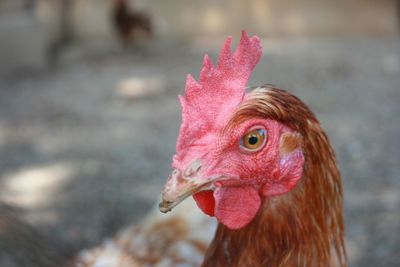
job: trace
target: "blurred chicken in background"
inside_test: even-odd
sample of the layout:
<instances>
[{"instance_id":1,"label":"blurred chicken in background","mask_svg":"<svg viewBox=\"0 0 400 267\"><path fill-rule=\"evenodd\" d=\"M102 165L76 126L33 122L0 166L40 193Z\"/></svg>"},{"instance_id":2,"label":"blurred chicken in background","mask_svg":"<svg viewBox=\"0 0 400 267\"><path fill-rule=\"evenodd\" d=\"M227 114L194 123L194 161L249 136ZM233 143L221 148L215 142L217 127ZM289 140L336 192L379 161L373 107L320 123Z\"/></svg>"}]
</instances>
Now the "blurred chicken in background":
<instances>
[{"instance_id":1,"label":"blurred chicken in background","mask_svg":"<svg viewBox=\"0 0 400 267\"><path fill-rule=\"evenodd\" d=\"M150 17L145 13L133 10L132 6L129 1L125 0L115 0L114 3L113 15L112 16L114 26L120 37L125 46L142 38L146 39L152 36L153 31Z\"/></svg>"}]
</instances>

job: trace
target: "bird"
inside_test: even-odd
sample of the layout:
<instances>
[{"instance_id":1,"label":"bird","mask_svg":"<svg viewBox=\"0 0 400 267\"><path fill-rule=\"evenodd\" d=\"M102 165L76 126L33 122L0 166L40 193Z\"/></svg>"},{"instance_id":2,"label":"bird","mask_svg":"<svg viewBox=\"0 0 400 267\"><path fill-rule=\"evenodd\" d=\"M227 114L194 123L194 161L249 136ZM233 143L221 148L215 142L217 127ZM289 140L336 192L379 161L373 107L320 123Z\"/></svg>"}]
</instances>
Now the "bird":
<instances>
[{"instance_id":1,"label":"bird","mask_svg":"<svg viewBox=\"0 0 400 267\"><path fill-rule=\"evenodd\" d=\"M249 77L262 55L260 38L256 36L249 37L243 30L236 51L231 51L232 36L227 39L222 47L216 67L205 54L198 82L189 74L186 80L185 96L178 96L182 107L182 120L176 146L176 152L172 159L172 170L162 190L159 205L138 225L127 228L99 247L80 254L80 266L198 266L207 267L238 266L297 267L347 267L347 257L344 239L343 188L335 154L328 137L314 114L303 101L289 92L270 85L248 87Z\"/></svg>"},{"instance_id":2,"label":"bird","mask_svg":"<svg viewBox=\"0 0 400 267\"><path fill-rule=\"evenodd\" d=\"M148 38L152 36L153 31L152 24L151 20L149 16L143 12L135 11L131 9L127 1L128 0L114 0L113 21L114 26L123 44L126 45L136 41L141 38Z\"/></svg>"}]
</instances>

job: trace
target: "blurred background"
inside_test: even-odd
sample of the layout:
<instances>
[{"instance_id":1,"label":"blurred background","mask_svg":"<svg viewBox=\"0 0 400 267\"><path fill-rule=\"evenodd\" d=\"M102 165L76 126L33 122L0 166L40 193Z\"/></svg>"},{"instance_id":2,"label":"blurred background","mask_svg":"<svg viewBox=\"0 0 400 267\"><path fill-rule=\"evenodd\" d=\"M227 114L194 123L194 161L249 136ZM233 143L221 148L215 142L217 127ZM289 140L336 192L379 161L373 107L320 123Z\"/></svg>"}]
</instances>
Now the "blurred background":
<instances>
[{"instance_id":1,"label":"blurred background","mask_svg":"<svg viewBox=\"0 0 400 267\"><path fill-rule=\"evenodd\" d=\"M380 266L391 267L400 266L400 104L400 19L400 0L338 0L334 1L302 0L222 0L216 1L152 0L0 0L0 266L61 266L82 249L95 246L125 226L139 221L156 201L163 184L170 172L170 164L180 123L180 109L176 95L184 92L185 75L190 72L197 76L205 52L215 60L224 39L232 34L237 42L242 28L262 38L264 55L253 75L250 86L270 83L295 93L311 107L330 136L337 154L345 185L346 238L351 266L373 267Z\"/></svg>"}]
</instances>

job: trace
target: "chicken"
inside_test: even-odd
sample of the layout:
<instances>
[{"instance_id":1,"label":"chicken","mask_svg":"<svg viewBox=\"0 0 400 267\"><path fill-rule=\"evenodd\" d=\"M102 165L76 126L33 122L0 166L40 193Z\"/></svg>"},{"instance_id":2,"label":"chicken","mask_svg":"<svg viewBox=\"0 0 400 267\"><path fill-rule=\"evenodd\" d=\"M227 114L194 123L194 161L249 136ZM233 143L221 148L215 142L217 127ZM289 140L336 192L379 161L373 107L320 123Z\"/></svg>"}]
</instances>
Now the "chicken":
<instances>
[{"instance_id":1,"label":"chicken","mask_svg":"<svg viewBox=\"0 0 400 267\"><path fill-rule=\"evenodd\" d=\"M172 163L173 171L167 180L163 190L159 209L163 212L174 211L164 216L149 217L142 224L124 232L98 249L81 256L81 266L269 266L345 267L347 263L344 241L344 227L342 211L342 191L341 179L333 150L326 135L315 116L301 100L288 92L269 86L261 86L248 91L246 87L251 73L261 56L260 40L256 36L249 38L244 31L238 47L233 54L230 49L231 37L224 44L216 68L206 54L198 83L190 74L187 78L185 96L179 96L182 107L182 122ZM211 241L210 233L216 226L214 216L218 224ZM193 207L193 201L188 200L191 195L199 208ZM112 259L112 263L101 265L102 261ZM209 216L194 215L199 210Z\"/></svg>"},{"instance_id":2,"label":"chicken","mask_svg":"<svg viewBox=\"0 0 400 267\"><path fill-rule=\"evenodd\" d=\"M74 266L81 267L139 267L150 266L165 267L169 266L186 267L196 267L201 265L207 247L211 241L217 225L216 221L209 217L202 214L193 200L188 199L178 207L173 213L165 215L160 213L158 206L154 206L153 210L139 224L127 227L117 234L114 238L107 240L99 247L81 252Z\"/></svg>"},{"instance_id":3,"label":"chicken","mask_svg":"<svg viewBox=\"0 0 400 267\"><path fill-rule=\"evenodd\" d=\"M149 38L152 34L152 24L149 16L142 12L134 11L130 9L127 0L114 0L113 22L115 27L118 33L121 40L124 44L127 44L138 39L142 37Z\"/></svg>"}]
</instances>

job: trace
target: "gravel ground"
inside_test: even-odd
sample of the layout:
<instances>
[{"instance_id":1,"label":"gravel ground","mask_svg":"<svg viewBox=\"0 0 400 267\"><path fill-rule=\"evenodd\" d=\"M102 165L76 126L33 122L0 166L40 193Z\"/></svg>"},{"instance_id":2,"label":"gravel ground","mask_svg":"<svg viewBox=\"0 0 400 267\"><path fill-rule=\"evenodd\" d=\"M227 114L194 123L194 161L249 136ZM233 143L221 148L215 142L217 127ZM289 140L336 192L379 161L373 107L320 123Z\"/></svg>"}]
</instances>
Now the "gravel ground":
<instances>
[{"instance_id":1,"label":"gravel ground","mask_svg":"<svg viewBox=\"0 0 400 267\"><path fill-rule=\"evenodd\" d=\"M155 201L170 170L169 166L180 122L180 110L176 95L183 92L186 73L191 72L197 76L204 52L209 52L214 59L221 43L194 45L163 42L126 51L113 50L106 53L86 53L82 56L72 56L56 69L38 72L11 74L0 78L0 212L0 266L52 266L51 261L58 264L82 248L94 245L124 226L140 219ZM346 232L351 266L373 267L380 266L391 267L400 266L400 144L398 140L400 134L400 53L399 38L308 40L266 40L264 46L264 56L253 75L250 85L270 83L293 92L311 106L330 136L337 153L345 184L345 200Z\"/></svg>"}]
</instances>

